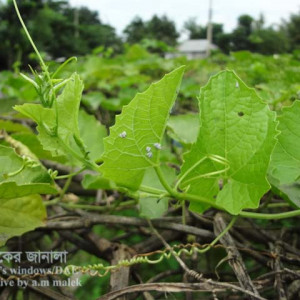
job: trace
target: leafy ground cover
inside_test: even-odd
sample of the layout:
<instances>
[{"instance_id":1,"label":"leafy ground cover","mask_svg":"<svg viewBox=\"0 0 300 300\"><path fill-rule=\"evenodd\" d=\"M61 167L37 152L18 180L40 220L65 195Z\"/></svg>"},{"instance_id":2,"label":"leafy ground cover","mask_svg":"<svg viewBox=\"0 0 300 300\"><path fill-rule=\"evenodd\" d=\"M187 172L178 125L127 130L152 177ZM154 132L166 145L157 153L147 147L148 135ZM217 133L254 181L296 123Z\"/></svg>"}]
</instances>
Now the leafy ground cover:
<instances>
[{"instance_id":1,"label":"leafy ground cover","mask_svg":"<svg viewBox=\"0 0 300 300\"><path fill-rule=\"evenodd\" d=\"M299 135L300 62L295 55L264 56L244 51L233 53L229 56L217 54L206 60L188 61L183 57L168 60L147 52L142 46L134 45L123 55L112 58L104 53L100 56L91 55L72 62L62 69L54 63L47 66L42 62L39 73L18 75L7 71L0 73L1 109L0 123L1 133L0 156L0 241L3 251L68 250L68 261L62 276L80 276L83 285L76 289L33 286L33 280L42 280L46 275L23 276L29 283L27 290L2 288L1 297L17 299L40 297L55 299L122 299L160 299L166 296L171 299L298 299L300 290L299 277L299 185L300 168ZM11 278L1 264L0 272L3 280ZM46 276L51 281L59 275L51 273Z\"/></svg>"}]
</instances>

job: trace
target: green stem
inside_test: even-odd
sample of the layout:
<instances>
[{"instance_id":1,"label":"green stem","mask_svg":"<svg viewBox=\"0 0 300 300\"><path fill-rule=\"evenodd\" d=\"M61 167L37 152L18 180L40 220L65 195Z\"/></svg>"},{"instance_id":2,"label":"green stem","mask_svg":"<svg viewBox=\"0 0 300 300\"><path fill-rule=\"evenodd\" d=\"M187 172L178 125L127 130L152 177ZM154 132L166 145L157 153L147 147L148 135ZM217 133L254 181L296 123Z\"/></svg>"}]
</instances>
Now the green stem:
<instances>
[{"instance_id":1,"label":"green stem","mask_svg":"<svg viewBox=\"0 0 300 300\"><path fill-rule=\"evenodd\" d=\"M175 198L179 200L188 200L188 201L200 203L204 204L208 204L210 206L220 210L224 211L224 208L223 208L219 206L215 203L206 198L190 194L180 193L176 193L176 197Z\"/></svg>"},{"instance_id":2,"label":"green stem","mask_svg":"<svg viewBox=\"0 0 300 300\"><path fill-rule=\"evenodd\" d=\"M261 219L268 220L275 220L289 218L293 217L300 216L300 208L299 210L295 210L287 212L271 214L261 213L250 212L244 211L240 212L239 216L249 218Z\"/></svg>"},{"instance_id":3,"label":"green stem","mask_svg":"<svg viewBox=\"0 0 300 300\"><path fill-rule=\"evenodd\" d=\"M56 205L59 201L60 198L58 197L55 198L51 200L47 201L44 202L44 206L49 206Z\"/></svg>"},{"instance_id":4,"label":"green stem","mask_svg":"<svg viewBox=\"0 0 300 300\"><path fill-rule=\"evenodd\" d=\"M70 177L68 177L60 194L59 198L59 202L61 202L70 185L72 180L72 176Z\"/></svg>"},{"instance_id":5,"label":"green stem","mask_svg":"<svg viewBox=\"0 0 300 300\"><path fill-rule=\"evenodd\" d=\"M166 190L169 194L164 196L169 197L173 197L178 200L184 201L188 200L188 201L206 204L219 210L225 211L225 209L215 203L204 197L194 195L190 194L182 193L177 192L170 187L161 171L160 167L155 167L156 173L161 183ZM300 216L300 210L291 211L282 213L272 214L260 213L250 212L244 211L240 212L238 216L243 217L269 220L274 219L280 219L289 218L297 216ZM142 185L141 190L155 195L160 195L162 191L160 190L150 188ZM285 206L281 202L279 206L278 204L269 205L269 207L280 207Z\"/></svg>"},{"instance_id":6,"label":"green stem","mask_svg":"<svg viewBox=\"0 0 300 300\"><path fill-rule=\"evenodd\" d=\"M175 186L175 187L176 192L178 188L183 179L192 171L200 164L205 160L207 159L207 156L204 156L203 158L198 161L185 172L181 178L180 177Z\"/></svg>"},{"instance_id":7,"label":"green stem","mask_svg":"<svg viewBox=\"0 0 300 300\"><path fill-rule=\"evenodd\" d=\"M28 31L26 26L19 11L16 1L17 0L13 0L13 3L18 17L23 28L28 39L37 55L43 68L47 75L49 82L51 81L50 79L50 75L45 64L43 59L40 54Z\"/></svg>"},{"instance_id":8,"label":"green stem","mask_svg":"<svg viewBox=\"0 0 300 300\"><path fill-rule=\"evenodd\" d=\"M156 194L160 196L160 195L165 194L165 191L163 190L158 189L142 185L139 188L140 191L152 194Z\"/></svg>"},{"instance_id":9,"label":"green stem","mask_svg":"<svg viewBox=\"0 0 300 300\"><path fill-rule=\"evenodd\" d=\"M175 197L176 199L177 195L177 192L170 187L163 174L161 170L160 166L155 166L154 168L159 179L161 183L166 190L170 195L171 196Z\"/></svg>"},{"instance_id":10,"label":"green stem","mask_svg":"<svg viewBox=\"0 0 300 300\"><path fill-rule=\"evenodd\" d=\"M80 170L73 173L68 174L66 175L56 176L55 179L67 179L67 178L75 176L79 174L87 168L85 167L81 168Z\"/></svg>"},{"instance_id":11,"label":"green stem","mask_svg":"<svg viewBox=\"0 0 300 300\"><path fill-rule=\"evenodd\" d=\"M65 150L73 155L77 160L81 161L84 165L92 170L97 171L95 172L99 173L99 169L98 165L85 159L85 158L81 156L70 147L61 139L59 137L59 140L61 144L65 149Z\"/></svg>"},{"instance_id":12,"label":"green stem","mask_svg":"<svg viewBox=\"0 0 300 300\"><path fill-rule=\"evenodd\" d=\"M237 219L237 216L234 216L231 220L230 222L224 230L210 243L207 247L203 249L199 249L198 252L202 254L210 250L224 235L232 228L235 223Z\"/></svg>"},{"instance_id":13,"label":"green stem","mask_svg":"<svg viewBox=\"0 0 300 300\"><path fill-rule=\"evenodd\" d=\"M61 64L57 69L52 75L52 76L50 77L55 78L64 67L72 61L74 60L77 61L77 57L73 56L74 57L71 57Z\"/></svg>"}]
</instances>

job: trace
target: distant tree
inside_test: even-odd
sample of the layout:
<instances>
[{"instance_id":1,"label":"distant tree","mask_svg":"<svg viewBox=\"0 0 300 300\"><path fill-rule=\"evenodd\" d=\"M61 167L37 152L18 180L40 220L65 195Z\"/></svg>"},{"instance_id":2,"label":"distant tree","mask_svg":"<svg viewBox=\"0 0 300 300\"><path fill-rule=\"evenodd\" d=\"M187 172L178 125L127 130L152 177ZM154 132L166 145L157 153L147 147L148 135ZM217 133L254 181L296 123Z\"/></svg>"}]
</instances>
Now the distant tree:
<instances>
[{"instance_id":1,"label":"distant tree","mask_svg":"<svg viewBox=\"0 0 300 300\"><path fill-rule=\"evenodd\" d=\"M299 10L298 14L292 14L289 19L288 21L285 21L282 27L283 31L284 29L287 34L290 42L290 50L293 50L300 49L300 12Z\"/></svg>"},{"instance_id":2,"label":"distant tree","mask_svg":"<svg viewBox=\"0 0 300 300\"><path fill-rule=\"evenodd\" d=\"M131 23L125 28L124 32L126 37L126 41L129 43L137 43L145 39L149 39L161 41L165 43L170 46L176 45L177 38L180 36L176 29L175 23L169 19L165 16L159 17L155 15L148 21L144 22L141 18L137 18L133 19Z\"/></svg>"},{"instance_id":3,"label":"distant tree","mask_svg":"<svg viewBox=\"0 0 300 300\"><path fill-rule=\"evenodd\" d=\"M144 38L148 37L148 34L147 27L143 20L139 17L135 17L127 27L123 31L126 37L126 41L131 44L137 43L144 39Z\"/></svg>"},{"instance_id":4,"label":"distant tree","mask_svg":"<svg viewBox=\"0 0 300 300\"><path fill-rule=\"evenodd\" d=\"M147 30L150 38L165 42L167 45L174 46L176 45L177 39L179 36L179 34L176 29L175 23L171 20L166 17L167 16L162 16L161 18L155 15L154 15L151 20L147 23Z\"/></svg>"},{"instance_id":5,"label":"distant tree","mask_svg":"<svg viewBox=\"0 0 300 300\"><path fill-rule=\"evenodd\" d=\"M189 35L189 39L201 39L206 38L206 34L205 29L202 25L198 24L197 23L196 18L189 18L184 24L184 30L187 31L188 35Z\"/></svg>"},{"instance_id":6,"label":"distant tree","mask_svg":"<svg viewBox=\"0 0 300 300\"><path fill-rule=\"evenodd\" d=\"M227 54L229 54L229 53L232 48L232 41L231 43L232 38L232 34L228 33L221 33L216 37L216 41L215 43L219 48L222 51Z\"/></svg>"},{"instance_id":7,"label":"distant tree","mask_svg":"<svg viewBox=\"0 0 300 300\"><path fill-rule=\"evenodd\" d=\"M24 53L28 54L31 50L30 46L27 40L23 31L21 30L20 23L14 10L12 1L8 1L7 3L0 3L0 64L0 68L10 68L16 60L21 59L24 55ZM17 1L22 14L25 21L30 19L34 17L39 8L41 8L43 4L42 1Z\"/></svg>"},{"instance_id":8,"label":"distant tree","mask_svg":"<svg viewBox=\"0 0 300 300\"><path fill-rule=\"evenodd\" d=\"M199 24L197 24L196 19L197 18L191 18L184 23L184 29L188 32L190 40L191 39L206 39L207 35L207 26L203 26ZM213 32L213 43L217 44L217 43L219 36L223 34L223 24L218 23L214 23L212 24Z\"/></svg>"},{"instance_id":9,"label":"distant tree","mask_svg":"<svg viewBox=\"0 0 300 300\"><path fill-rule=\"evenodd\" d=\"M241 50L249 50L251 51L255 49L253 49L253 45L249 39L249 38L252 33L253 28L252 25L253 24L254 20L251 16L247 15L241 15L238 19L238 24L237 28L233 30L231 37L232 46L232 50L236 51Z\"/></svg>"},{"instance_id":10,"label":"distant tree","mask_svg":"<svg viewBox=\"0 0 300 300\"><path fill-rule=\"evenodd\" d=\"M117 36L113 27L102 23L98 16L97 12L91 11L87 8L83 7L78 9L70 7L67 1L51 0L25 0L21 1L17 1L23 18L32 36L40 51L48 53L52 58L65 57L90 53L92 49L100 45L113 48L115 51L119 51L122 47L121 39ZM1 41L0 46L0 68L10 68L15 61L20 60L26 65L29 61L27 55L33 51L25 36L15 12L12 1L11 0L4 4L0 5L0 37Z\"/></svg>"},{"instance_id":11,"label":"distant tree","mask_svg":"<svg viewBox=\"0 0 300 300\"><path fill-rule=\"evenodd\" d=\"M254 51L257 52L264 54L284 53L288 51L289 49L289 44L288 37L282 31L278 31L271 27L267 27L269 28L261 28L263 29L253 31L249 38L253 46L252 46Z\"/></svg>"}]
</instances>

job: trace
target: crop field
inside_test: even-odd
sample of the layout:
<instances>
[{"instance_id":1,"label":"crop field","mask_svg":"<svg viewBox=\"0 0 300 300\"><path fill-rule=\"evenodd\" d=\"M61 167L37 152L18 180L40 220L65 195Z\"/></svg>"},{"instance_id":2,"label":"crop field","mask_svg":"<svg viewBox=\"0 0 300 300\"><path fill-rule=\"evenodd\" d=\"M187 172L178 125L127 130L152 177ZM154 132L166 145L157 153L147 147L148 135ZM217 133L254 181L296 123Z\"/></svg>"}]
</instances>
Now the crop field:
<instances>
[{"instance_id":1,"label":"crop field","mask_svg":"<svg viewBox=\"0 0 300 300\"><path fill-rule=\"evenodd\" d=\"M93 54L70 59L65 63L47 62L41 57L35 70L0 71L0 299L256 299L300 299L300 238L299 233L300 197L300 54L296 51L292 54L261 55L245 51L232 52L228 55L217 53L206 59L188 60L184 56L168 59L148 51L141 45L135 44L127 47L123 54L114 55L103 49Z\"/></svg>"}]
</instances>

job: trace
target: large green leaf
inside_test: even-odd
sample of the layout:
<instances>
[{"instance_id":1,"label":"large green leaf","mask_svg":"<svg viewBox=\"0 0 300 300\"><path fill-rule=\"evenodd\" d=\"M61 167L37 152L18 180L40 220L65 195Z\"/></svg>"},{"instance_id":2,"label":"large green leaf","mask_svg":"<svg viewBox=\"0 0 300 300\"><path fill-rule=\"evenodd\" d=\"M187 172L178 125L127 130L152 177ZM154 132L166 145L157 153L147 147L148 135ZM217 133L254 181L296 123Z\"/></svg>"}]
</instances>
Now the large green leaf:
<instances>
[{"instance_id":1,"label":"large green leaf","mask_svg":"<svg viewBox=\"0 0 300 300\"><path fill-rule=\"evenodd\" d=\"M44 149L50 151L53 156L64 156L68 157L70 161L74 160L74 156L71 155L70 149L76 152L80 153L80 147L78 147L78 142L82 143L79 136L78 118L78 114L81 96L83 88L83 84L78 75L75 73L65 87L61 95L57 99L57 104L54 104L52 108L46 108L39 104L27 103L21 106L14 106L15 110L19 111L24 115L34 120L38 125L39 138Z\"/></svg>"},{"instance_id":2,"label":"large green leaf","mask_svg":"<svg viewBox=\"0 0 300 300\"><path fill-rule=\"evenodd\" d=\"M44 221L46 217L46 210L43 204L41 197L38 195L32 195L27 197L8 199L0 199L0 247L3 246L8 239L15 236L18 236L37 227L44 225Z\"/></svg>"},{"instance_id":3,"label":"large green leaf","mask_svg":"<svg viewBox=\"0 0 300 300\"><path fill-rule=\"evenodd\" d=\"M103 163L100 168L103 176L114 181L118 184L133 189L137 189L142 181L145 170L151 166L155 166L159 164L159 150L154 145L161 142L165 129L170 110L175 100L185 67L181 67L166 75L161 81L150 86L145 92L137 94L135 98L128 105L123 107L122 113L116 117L116 123L110 130L110 135L104 140L105 150L103 157Z\"/></svg>"},{"instance_id":4,"label":"large green leaf","mask_svg":"<svg viewBox=\"0 0 300 300\"><path fill-rule=\"evenodd\" d=\"M180 188L194 194L205 197L233 214L238 214L243 208L254 208L258 207L260 199L264 193L268 191L270 187L266 177L266 173L269 163L271 152L275 143L276 128L275 113L270 111L267 105L259 98L254 90L247 87L233 71L223 71L210 79L209 83L201 89L199 98L200 118L200 129L197 141L192 147L190 152L184 156L185 161L180 174ZM192 203L191 209L201 211L207 207Z\"/></svg>"},{"instance_id":5,"label":"large green leaf","mask_svg":"<svg viewBox=\"0 0 300 300\"><path fill-rule=\"evenodd\" d=\"M276 145L272 154L270 167L271 175L280 181L280 184L287 184L295 182L300 176L300 122L299 118L300 114L300 101L295 101L291 107L285 107L282 111L282 115L278 117L279 121L279 125L278 128L281 132L278 138L278 142Z\"/></svg>"},{"instance_id":6,"label":"large green leaf","mask_svg":"<svg viewBox=\"0 0 300 300\"><path fill-rule=\"evenodd\" d=\"M6 147L0 145L0 163L1 167L0 172L0 198L4 199L8 199L18 197L22 197L27 195L36 194L52 194L57 192L53 184L53 181L48 173L40 164L36 162L32 162L31 164L26 163L26 158L21 157L15 152L13 148Z\"/></svg>"}]
</instances>

